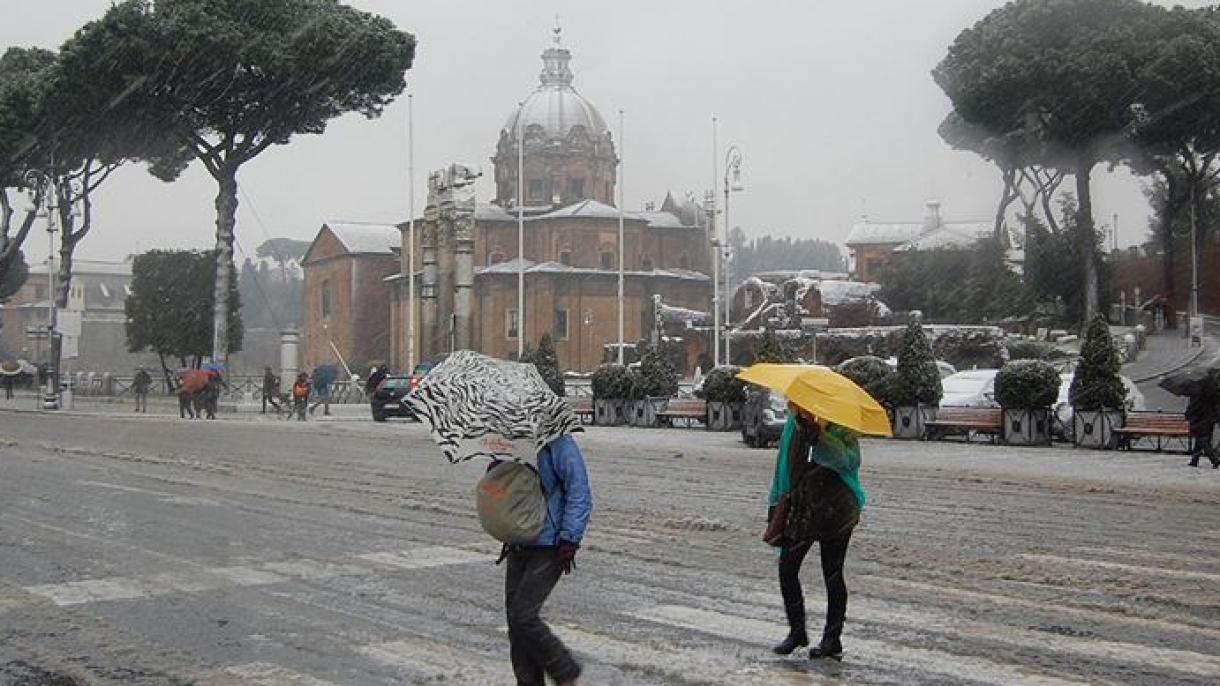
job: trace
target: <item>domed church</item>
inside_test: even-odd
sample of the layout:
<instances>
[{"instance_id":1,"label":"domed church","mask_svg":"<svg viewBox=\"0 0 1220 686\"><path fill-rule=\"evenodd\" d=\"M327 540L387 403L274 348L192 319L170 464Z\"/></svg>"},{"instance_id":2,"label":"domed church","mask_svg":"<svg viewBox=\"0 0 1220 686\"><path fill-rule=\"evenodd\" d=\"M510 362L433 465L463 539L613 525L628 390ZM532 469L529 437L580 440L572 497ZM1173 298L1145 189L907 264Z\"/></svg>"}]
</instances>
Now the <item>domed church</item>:
<instances>
[{"instance_id":1,"label":"domed church","mask_svg":"<svg viewBox=\"0 0 1220 686\"><path fill-rule=\"evenodd\" d=\"M390 320L390 358L395 369L407 365L407 297L415 298L416 325L415 360L432 360L454 349L473 349L501 358L515 357L520 336L533 348L546 333L552 334L562 369L588 372L607 359L618 337L617 283L619 246L615 183L618 160L613 135L597 108L573 88L572 53L561 45L557 28L553 45L543 52L539 85L510 113L500 132L493 157L495 198L490 204L475 200L476 175L458 164L430 174L427 207L415 223L415 294L407 293L409 224L402 224L402 272L387 279L393 286ZM654 294L667 306L708 312L711 305L711 255L705 219L692 202L678 203L668 194L660 209L624 211L624 340L631 344L652 334ZM518 140L524 139L522 201L518 209ZM525 312L518 313L518 272L524 270ZM524 254L518 255L518 210L524 217Z\"/></svg>"}]
</instances>

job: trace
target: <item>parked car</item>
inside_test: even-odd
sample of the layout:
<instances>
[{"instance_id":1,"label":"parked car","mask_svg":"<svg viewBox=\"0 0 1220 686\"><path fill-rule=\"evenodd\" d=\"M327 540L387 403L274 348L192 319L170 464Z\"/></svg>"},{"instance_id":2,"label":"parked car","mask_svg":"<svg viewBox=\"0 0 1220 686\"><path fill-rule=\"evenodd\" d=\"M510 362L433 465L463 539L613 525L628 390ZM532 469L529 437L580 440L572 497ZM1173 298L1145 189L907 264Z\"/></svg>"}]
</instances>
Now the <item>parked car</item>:
<instances>
[{"instance_id":1,"label":"parked car","mask_svg":"<svg viewBox=\"0 0 1220 686\"><path fill-rule=\"evenodd\" d=\"M1065 373L1060 375L1060 382L1059 393L1054 406L1055 421L1053 423L1052 432L1056 437L1068 440L1072 439L1072 408L1069 401L1069 391L1074 377L1074 373ZM1127 392L1123 409L1130 411L1141 411L1146 409L1145 398L1137 386L1129 377L1119 375L1121 380Z\"/></svg>"},{"instance_id":2,"label":"parked car","mask_svg":"<svg viewBox=\"0 0 1220 686\"><path fill-rule=\"evenodd\" d=\"M394 375L386 377L380 381L374 390L370 398L370 404L372 417L375 422L383 422L389 417L402 417L412 419L416 419L415 415L405 403L404 398L417 382L414 376L402 375Z\"/></svg>"},{"instance_id":3,"label":"parked car","mask_svg":"<svg viewBox=\"0 0 1220 686\"><path fill-rule=\"evenodd\" d=\"M995 399L994 385L998 369L975 369L954 373L942 379L943 396L940 403L941 407L972 407L991 408L999 406Z\"/></svg>"},{"instance_id":4,"label":"parked car","mask_svg":"<svg viewBox=\"0 0 1220 686\"><path fill-rule=\"evenodd\" d=\"M941 380L957 373L957 369L951 364L943 360L935 360ZM891 357L885 360L892 371L897 371L897 357Z\"/></svg>"},{"instance_id":5,"label":"parked car","mask_svg":"<svg viewBox=\"0 0 1220 686\"><path fill-rule=\"evenodd\" d=\"M787 418L787 402L783 395L767 389L753 388L748 392L747 400L742 409L742 440L750 447L765 448L778 442L782 434Z\"/></svg>"}]
</instances>

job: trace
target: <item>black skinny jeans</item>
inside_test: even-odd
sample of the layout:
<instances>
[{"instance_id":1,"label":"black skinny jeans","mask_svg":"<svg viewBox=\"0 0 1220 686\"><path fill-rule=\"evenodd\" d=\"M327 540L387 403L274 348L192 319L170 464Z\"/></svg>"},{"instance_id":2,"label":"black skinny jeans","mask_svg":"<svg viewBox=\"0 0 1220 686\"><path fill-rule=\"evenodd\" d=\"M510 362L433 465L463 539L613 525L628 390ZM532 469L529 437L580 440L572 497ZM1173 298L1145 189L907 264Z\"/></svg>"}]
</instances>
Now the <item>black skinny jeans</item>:
<instances>
[{"instance_id":1,"label":"black skinny jeans","mask_svg":"<svg viewBox=\"0 0 1220 686\"><path fill-rule=\"evenodd\" d=\"M575 680L581 672L581 668L564 645L540 617L542 607L561 576L561 568L556 548L519 548L508 552L505 592L508 633L511 649L511 659L518 686L546 686L545 676L549 674L557 683Z\"/></svg>"},{"instance_id":2,"label":"black skinny jeans","mask_svg":"<svg viewBox=\"0 0 1220 686\"><path fill-rule=\"evenodd\" d=\"M822 571L827 593L827 608L823 641L839 640L845 621L848 593L843 573L844 563L851 534L850 530L841 539L819 541ZM805 613L804 596L799 577L800 568L813 543L810 541L782 548L779 563L779 580L786 613L791 628L803 630L805 625Z\"/></svg>"}]
</instances>

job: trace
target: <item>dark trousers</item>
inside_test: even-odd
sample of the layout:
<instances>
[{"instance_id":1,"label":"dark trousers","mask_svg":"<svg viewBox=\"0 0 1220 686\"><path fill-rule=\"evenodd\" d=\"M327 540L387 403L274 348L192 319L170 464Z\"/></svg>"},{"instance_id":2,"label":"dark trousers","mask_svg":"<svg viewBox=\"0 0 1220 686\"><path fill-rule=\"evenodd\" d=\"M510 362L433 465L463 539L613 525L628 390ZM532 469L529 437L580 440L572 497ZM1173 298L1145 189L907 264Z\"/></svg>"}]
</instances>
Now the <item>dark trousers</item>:
<instances>
[{"instance_id":1,"label":"dark trousers","mask_svg":"<svg viewBox=\"0 0 1220 686\"><path fill-rule=\"evenodd\" d=\"M279 413L281 410L280 406L276 398L276 393L274 389L264 389L262 396L262 414L266 414L268 403Z\"/></svg>"},{"instance_id":2,"label":"dark trousers","mask_svg":"<svg viewBox=\"0 0 1220 686\"><path fill-rule=\"evenodd\" d=\"M845 621L848 593L843 573L843 568L851 533L849 532L840 539L819 542L822 571L827 593L827 607L823 641L839 640ZM782 548L779 563L779 583L790 628L804 630L805 620L804 596L799 577L800 568L813 543L806 542Z\"/></svg>"},{"instance_id":3,"label":"dark trousers","mask_svg":"<svg viewBox=\"0 0 1220 686\"><path fill-rule=\"evenodd\" d=\"M518 686L545 686L545 676L549 675L557 682L572 681L580 675L581 668L561 641L552 632L540 616L542 607L561 576L561 568L555 548L520 548L508 552L505 591L508 632L511 649L511 659Z\"/></svg>"}]
</instances>

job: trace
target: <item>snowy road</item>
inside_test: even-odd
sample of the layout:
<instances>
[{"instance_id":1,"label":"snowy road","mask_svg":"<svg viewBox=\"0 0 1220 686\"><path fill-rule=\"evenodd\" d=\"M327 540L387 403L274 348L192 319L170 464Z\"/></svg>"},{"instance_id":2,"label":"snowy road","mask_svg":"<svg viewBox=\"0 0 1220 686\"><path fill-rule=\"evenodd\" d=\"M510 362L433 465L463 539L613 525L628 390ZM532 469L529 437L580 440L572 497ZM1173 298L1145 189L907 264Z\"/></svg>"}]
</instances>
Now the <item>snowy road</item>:
<instances>
[{"instance_id":1,"label":"snowy road","mask_svg":"<svg viewBox=\"0 0 1220 686\"><path fill-rule=\"evenodd\" d=\"M586 684L1031 683L1215 683L1220 672L1220 471L1186 469L1180 456L869 441L863 478L872 500L848 556L849 618L842 665L776 658L766 648L784 634L772 556L759 541L772 452L745 450L732 434L594 428L584 438L597 509L575 574L563 580L548 607L550 619L587 665ZM471 489L480 465L446 466L417 424L299 423L249 421L184 422L162 418L54 417L0 411L0 683L247 684L510 684L501 602L502 571L472 512ZM816 626L822 602L817 562L810 559L804 575Z\"/></svg>"}]
</instances>

